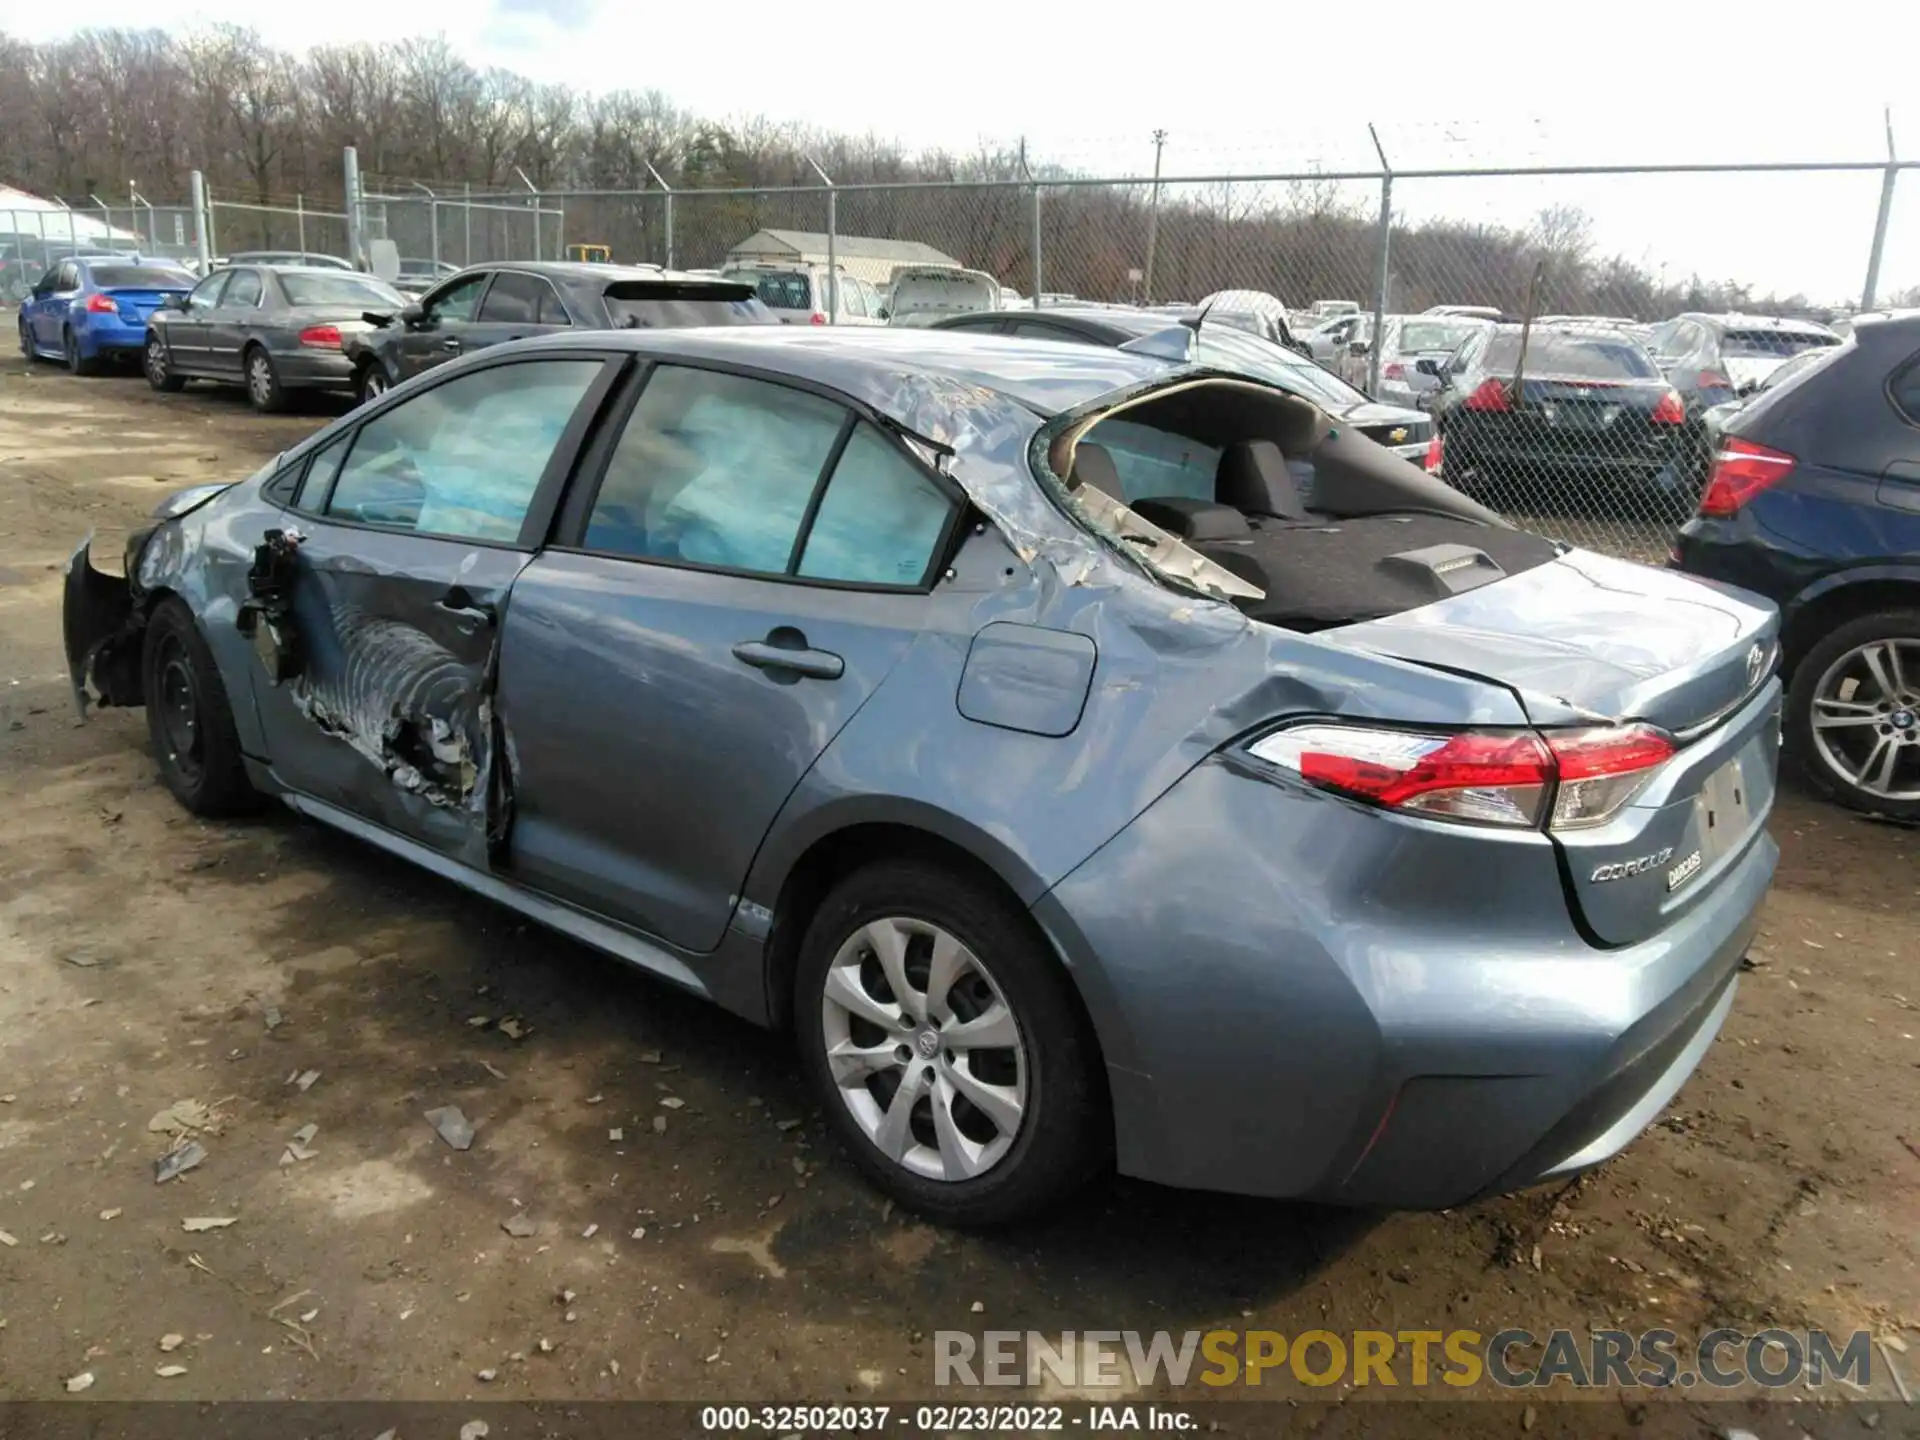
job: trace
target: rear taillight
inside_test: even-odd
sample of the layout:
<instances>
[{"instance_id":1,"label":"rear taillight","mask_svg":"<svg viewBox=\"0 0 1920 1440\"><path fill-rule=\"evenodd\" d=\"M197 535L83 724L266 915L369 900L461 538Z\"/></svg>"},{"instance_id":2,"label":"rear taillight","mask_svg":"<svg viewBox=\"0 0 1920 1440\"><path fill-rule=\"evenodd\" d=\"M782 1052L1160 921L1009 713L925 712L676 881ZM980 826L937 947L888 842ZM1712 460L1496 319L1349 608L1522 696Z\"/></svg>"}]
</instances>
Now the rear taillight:
<instances>
[{"instance_id":1,"label":"rear taillight","mask_svg":"<svg viewBox=\"0 0 1920 1440\"><path fill-rule=\"evenodd\" d=\"M1718 372L1708 371L1703 371L1698 374L1697 384L1700 389L1732 389L1732 383L1727 376Z\"/></svg>"},{"instance_id":2,"label":"rear taillight","mask_svg":"<svg viewBox=\"0 0 1920 1440\"><path fill-rule=\"evenodd\" d=\"M1725 518L1733 515L1756 495L1776 484L1790 474L1796 462L1791 454L1745 440L1729 437L1723 441L1700 502L1699 513L1704 516Z\"/></svg>"},{"instance_id":3,"label":"rear taillight","mask_svg":"<svg viewBox=\"0 0 1920 1440\"><path fill-rule=\"evenodd\" d=\"M96 293L89 296L85 303L84 308L88 313L103 314L109 314L118 313L118 306L112 298L103 294Z\"/></svg>"},{"instance_id":4,"label":"rear taillight","mask_svg":"<svg viewBox=\"0 0 1920 1440\"><path fill-rule=\"evenodd\" d=\"M1429 441L1423 460L1423 467L1429 474L1439 474L1442 468L1444 459L1444 438L1436 433Z\"/></svg>"},{"instance_id":5,"label":"rear taillight","mask_svg":"<svg viewBox=\"0 0 1920 1440\"><path fill-rule=\"evenodd\" d=\"M1667 736L1649 726L1635 725L1616 728L1543 732L1554 757L1558 781L1549 828L1557 830L1587 828L1604 823L1639 794L1658 769L1675 754L1675 746Z\"/></svg>"},{"instance_id":6,"label":"rear taillight","mask_svg":"<svg viewBox=\"0 0 1920 1440\"><path fill-rule=\"evenodd\" d=\"M1496 378L1487 378L1463 402L1466 409L1479 412L1507 412L1513 410L1513 403L1506 381Z\"/></svg>"},{"instance_id":7,"label":"rear taillight","mask_svg":"<svg viewBox=\"0 0 1920 1440\"><path fill-rule=\"evenodd\" d=\"M1402 362L1392 361L1383 366L1382 373L1382 378L1400 380L1405 378L1405 368Z\"/></svg>"},{"instance_id":8,"label":"rear taillight","mask_svg":"<svg viewBox=\"0 0 1920 1440\"><path fill-rule=\"evenodd\" d=\"M1637 725L1606 729L1544 732L1472 732L1448 735L1382 730L1334 724L1310 724L1272 732L1248 747L1254 756L1312 786L1381 807L1438 819L1520 828L1578 829L1602 824L1635 798L1674 751L1673 743L1657 730Z\"/></svg>"},{"instance_id":9,"label":"rear taillight","mask_svg":"<svg viewBox=\"0 0 1920 1440\"><path fill-rule=\"evenodd\" d=\"M340 350L343 346L342 334L337 326L329 324L306 327L299 332L298 340L301 345L307 347Z\"/></svg>"},{"instance_id":10,"label":"rear taillight","mask_svg":"<svg viewBox=\"0 0 1920 1440\"><path fill-rule=\"evenodd\" d=\"M1271 733L1250 746L1253 755L1299 777L1305 783L1390 809L1405 810L1440 818L1516 827L1538 826L1552 775L1552 756L1533 734L1462 734L1449 736L1326 725L1308 725Z\"/></svg>"},{"instance_id":11,"label":"rear taillight","mask_svg":"<svg viewBox=\"0 0 1920 1440\"><path fill-rule=\"evenodd\" d=\"M809 324L818 326L827 324L827 317L823 312L817 311L813 311L809 318Z\"/></svg>"},{"instance_id":12,"label":"rear taillight","mask_svg":"<svg viewBox=\"0 0 1920 1440\"><path fill-rule=\"evenodd\" d=\"M1683 424L1686 419L1685 407L1676 391L1669 389L1661 398L1650 415L1651 422L1657 424Z\"/></svg>"}]
</instances>

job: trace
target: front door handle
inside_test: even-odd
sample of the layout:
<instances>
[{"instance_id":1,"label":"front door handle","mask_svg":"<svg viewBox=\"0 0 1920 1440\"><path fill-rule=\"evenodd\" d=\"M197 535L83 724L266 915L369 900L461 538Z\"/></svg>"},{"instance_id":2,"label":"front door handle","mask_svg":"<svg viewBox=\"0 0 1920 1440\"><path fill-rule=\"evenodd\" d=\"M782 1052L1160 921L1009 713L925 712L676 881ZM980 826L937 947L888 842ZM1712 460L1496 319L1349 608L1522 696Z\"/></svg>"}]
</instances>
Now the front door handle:
<instances>
[{"instance_id":1,"label":"front door handle","mask_svg":"<svg viewBox=\"0 0 1920 1440\"><path fill-rule=\"evenodd\" d=\"M450 336L443 341L442 348L447 351L457 353L462 349L462 343L458 336Z\"/></svg>"},{"instance_id":2,"label":"front door handle","mask_svg":"<svg viewBox=\"0 0 1920 1440\"><path fill-rule=\"evenodd\" d=\"M841 657L833 653L804 647L804 636L800 647L766 641L748 641L735 644L731 653L743 663L762 670L828 680L840 678L844 672L844 663Z\"/></svg>"},{"instance_id":3,"label":"front door handle","mask_svg":"<svg viewBox=\"0 0 1920 1440\"><path fill-rule=\"evenodd\" d=\"M495 624L498 612L491 604L478 600L463 586L457 584L450 587L442 597L435 602L435 608L447 615L470 622L476 621L489 625Z\"/></svg>"}]
</instances>

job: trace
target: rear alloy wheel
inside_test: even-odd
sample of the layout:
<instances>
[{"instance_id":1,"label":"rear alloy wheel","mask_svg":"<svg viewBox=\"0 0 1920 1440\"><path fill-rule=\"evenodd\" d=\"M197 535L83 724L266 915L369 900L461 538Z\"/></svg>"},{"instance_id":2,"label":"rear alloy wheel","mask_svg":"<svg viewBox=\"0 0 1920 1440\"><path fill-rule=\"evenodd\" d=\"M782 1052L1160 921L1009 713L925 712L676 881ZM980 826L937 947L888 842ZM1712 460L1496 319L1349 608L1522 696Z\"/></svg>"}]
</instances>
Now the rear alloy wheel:
<instances>
[{"instance_id":1,"label":"rear alloy wheel","mask_svg":"<svg viewBox=\"0 0 1920 1440\"><path fill-rule=\"evenodd\" d=\"M77 335L68 329L64 334L64 354L67 367L71 373L77 376L86 376L95 373L97 369L97 362L83 354Z\"/></svg>"},{"instance_id":2,"label":"rear alloy wheel","mask_svg":"<svg viewBox=\"0 0 1920 1440\"><path fill-rule=\"evenodd\" d=\"M179 598L169 597L154 610L144 638L142 681L150 736L164 784L189 811L204 816L235 814L252 808L258 796L247 776L229 702L218 668L190 609Z\"/></svg>"},{"instance_id":3,"label":"rear alloy wheel","mask_svg":"<svg viewBox=\"0 0 1920 1440\"><path fill-rule=\"evenodd\" d=\"M143 368L150 386L157 391L177 393L183 389L186 383L186 379L171 372L169 351L159 335L149 334L144 353Z\"/></svg>"},{"instance_id":4,"label":"rear alloy wheel","mask_svg":"<svg viewBox=\"0 0 1920 1440\"><path fill-rule=\"evenodd\" d=\"M796 984L795 1014L804 1064L832 1124L869 1178L902 1203L948 1224L991 1224L1029 1215L1060 1200L1086 1180L1110 1152L1112 1130L1096 1046L1062 970L1016 905L983 881L921 862L892 862L861 870L841 883L822 904L804 940Z\"/></svg>"},{"instance_id":5,"label":"rear alloy wheel","mask_svg":"<svg viewBox=\"0 0 1920 1440\"><path fill-rule=\"evenodd\" d=\"M269 355L262 347L254 346L245 351L244 362L245 383L249 400L255 410L264 413L277 413L286 407L286 398Z\"/></svg>"},{"instance_id":6,"label":"rear alloy wheel","mask_svg":"<svg viewBox=\"0 0 1920 1440\"><path fill-rule=\"evenodd\" d=\"M1856 810L1900 820L1920 820L1920 611L1889 611L1864 616L1837 628L1804 656L1796 667L1788 704L1789 737L1811 782L1824 793Z\"/></svg>"},{"instance_id":7,"label":"rear alloy wheel","mask_svg":"<svg viewBox=\"0 0 1920 1440\"><path fill-rule=\"evenodd\" d=\"M356 387L358 404L367 404L386 393L390 386L385 370L378 361L372 361L362 366Z\"/></svg>"}]
</instances>

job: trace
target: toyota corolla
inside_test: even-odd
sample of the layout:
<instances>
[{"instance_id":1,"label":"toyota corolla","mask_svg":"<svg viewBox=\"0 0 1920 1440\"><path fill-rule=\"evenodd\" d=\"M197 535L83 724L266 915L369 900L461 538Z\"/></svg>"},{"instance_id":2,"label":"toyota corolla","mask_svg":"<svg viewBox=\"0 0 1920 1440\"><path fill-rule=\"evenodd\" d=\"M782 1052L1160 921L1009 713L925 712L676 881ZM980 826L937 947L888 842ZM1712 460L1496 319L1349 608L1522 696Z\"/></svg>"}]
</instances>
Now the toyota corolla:
<instances>
[{"instance_id":1,"label":"toyota corolla","mask_svg":"<svg viewBox=\"0 0 1920 1440\"><path fill-rule=\"evenodd\" d=\"M1766 830L1779 743L1774 610L1765 602L1523 533L1290 393L1153 353L915 330L750 329L583 333L504 346L436 369L326 427L251 479L179 495L126 548L124 578L77 550L67 572L66 642L80 704L145 705L161 776L188 810L224 814L271 797L796 1039L805 1076L857 1164L891 1196L949 1222L997 1222L1055 1201L1102 1167L1177 1185L1388 1206L1440 1207L1588 1168L1624 1147L1675 1094L1720 1029L1777 855Z\"/></svg>"}]
</instances>

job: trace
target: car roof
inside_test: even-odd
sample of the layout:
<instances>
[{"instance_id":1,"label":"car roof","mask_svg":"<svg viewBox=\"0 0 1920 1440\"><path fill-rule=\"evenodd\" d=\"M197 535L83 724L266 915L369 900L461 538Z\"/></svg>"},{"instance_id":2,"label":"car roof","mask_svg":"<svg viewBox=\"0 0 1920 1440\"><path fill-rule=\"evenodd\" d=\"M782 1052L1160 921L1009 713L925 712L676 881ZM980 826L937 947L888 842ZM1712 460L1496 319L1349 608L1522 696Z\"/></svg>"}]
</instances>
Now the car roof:
<instances>
[{"instance_id":1,"label":"car roof","mask_svg":"<svg viewBox=\"0 0 1920 1440\"><path fill-rule=\"evenodd\" d=\"M1124 387L1163 377L1174 367L1167 360L1106 347L917 327L804 327L767 325L656 330L578 331L519 343L524 348L620 348L672 358L728 363L830 386L919 431L929 403L949 411L966 407L965 389L955 395L952 382L997 393L1040 415L1050 416Z\"/></svg>"}]
</instances>

